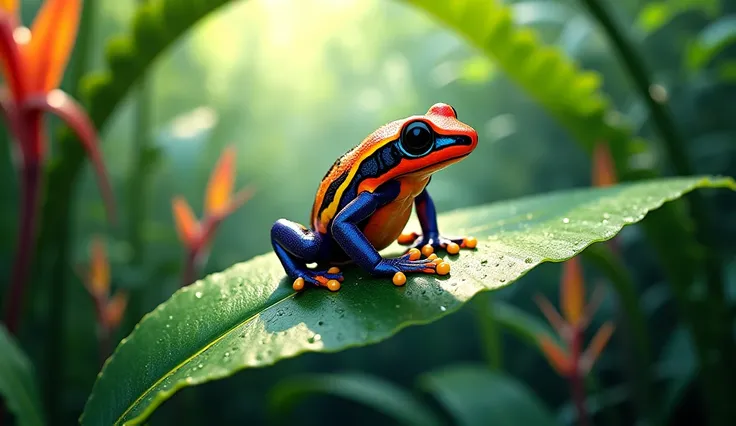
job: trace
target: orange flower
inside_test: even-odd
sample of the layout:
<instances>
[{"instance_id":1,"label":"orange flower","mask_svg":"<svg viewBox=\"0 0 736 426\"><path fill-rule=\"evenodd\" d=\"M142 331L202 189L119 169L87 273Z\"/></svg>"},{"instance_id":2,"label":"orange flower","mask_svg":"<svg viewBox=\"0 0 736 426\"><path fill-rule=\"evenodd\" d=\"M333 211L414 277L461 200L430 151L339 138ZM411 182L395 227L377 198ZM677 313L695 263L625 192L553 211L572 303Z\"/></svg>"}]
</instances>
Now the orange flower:
<instances>
[{"instance_id":1,"label":"orange flower","mask_svg":"<svg viewBox=\"0 0 736 426\"><path fill-rule=\"evenodd\" d=\"M20 24L17 0L0 0L0 68L7 86L0 95L0 109L19 147L24 167L32 167L41 164L46 150L42 116L43 112L50 112L58 116L74 131L85 148L94 166L110 218L114 221L114 205L111 190L99 150L97 133L91 121L81 106L65 93L57 88L62 78L75 42L83 0L46 0L41 7L30 30Z\"/></svg>"},{"instance_id":2,"label":"orange flower","mask_svg":"<svg viewBox=\"0 0 736 426\"><path fill-rule=\"evenodd\" d=\"M111 298L109 293L111 284L110 266L104 242L100 237L94 237L90 245L90 261L86 272L83 276L83 280L95 304L99 324L109 331L114 330L119 324L125 311L128 295L123 291L118 291Z\"/></svg>"},{"instance_id":3,"label":"orange flower","mask_svg":"<svg viewBox=\"0 0 736 426\"><path fill-rule=\"evenodd\" d=\"M204 211L204 218L201 222L197 220L190 206L183 197L177 196L172 199L172 209L178 235L181 241L192 250L207 246L216 226L245 202L254 194L254 190L248 187L233 195L232 191L235 183L235 147L231 145L224 149L210 177L206 191Z\"/></svg>"},{"instance_id":4,"label":"orange flower","mask_svg":"<svg viewBox=\"0 0 736 426\"><path fill-rule=\"evenodd\" d=\"M219 223L231 214L254 194L254 189L250 187L245 188L234 195L232 193L235 181L235 148L231 145L224 149L210 177L205 194L204 217L202 221L198 221L186 200L179 196L172 198L172 207L177 233L180 239L187 248L187 255L182 284L187 286L194 280L194 265L198 260L203 250L207 248Z\"/></svg>"},{"instance_id":5,"label":"orange flower","mask_svg":"<svg viewBox=\"0 0 736 426\"><path fill-rule=\"evenodd\" d=\"M578 372L587 373L592 367L595 361L603 350L614 330L613 324L609 322L603 325L596 334L586 352L581 355L583 333L599 305L602 298L602 292L600 287L596 289L590 302L586 305L584 300L585 290L581 264L578 258L574 257L563 263L563 269L561 287L561 302L564 319L547 299L537 294L535 300L544 315L568 347L568 354L547 336L541 335L537 337L538 343L550 363L558 373L564 376L569 376ZM578 365L571 365L574 361Z\"/></svg>"}]
</instances>

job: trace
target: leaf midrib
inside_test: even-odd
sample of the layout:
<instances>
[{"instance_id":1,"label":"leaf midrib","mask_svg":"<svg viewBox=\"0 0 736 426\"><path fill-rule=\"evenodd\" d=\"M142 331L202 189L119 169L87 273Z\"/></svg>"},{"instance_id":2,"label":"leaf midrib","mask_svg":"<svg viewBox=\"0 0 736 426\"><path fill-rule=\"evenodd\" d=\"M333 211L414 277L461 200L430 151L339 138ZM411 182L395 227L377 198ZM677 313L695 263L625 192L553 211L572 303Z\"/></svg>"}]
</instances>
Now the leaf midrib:
<instances>
[{"instance_id":1,"label":"leaf midrib","mask_svg":"<svg viewBox=\"0 0 736 426\"><path fill-rule=\"evenodd\" d=\"M202 348L191 355L164 374L154 383L141 393L137 399L132 403L128 407L118 418L114 424L119 425L124 418L129 414L132 409L140 403L142 399L150 393L164 380L173 374L193 359L204 352L227 336L234 330L244 325L269 309L295 296L298 292L292 292L285 297L268 306L236 324L228 329Z\"/></svg>"}]
</instances>

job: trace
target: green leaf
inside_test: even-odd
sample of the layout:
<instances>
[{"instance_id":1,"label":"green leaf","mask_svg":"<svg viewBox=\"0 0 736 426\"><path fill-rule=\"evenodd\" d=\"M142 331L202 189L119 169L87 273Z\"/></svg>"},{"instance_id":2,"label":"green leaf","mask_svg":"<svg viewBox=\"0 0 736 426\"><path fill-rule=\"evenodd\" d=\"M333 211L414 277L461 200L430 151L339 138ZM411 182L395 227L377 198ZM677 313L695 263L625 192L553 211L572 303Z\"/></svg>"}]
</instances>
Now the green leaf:
<instances>
[{"instance_id":1,"label":"green leaf","mask_svg":"<svg viewBox=\"0 0 736 426\"><path fill-rule=\"evenodd\" d=\"M83 424L136 424L147 418L155 408L181 388L226 377L242 369L263 367L305 352L333 352L383 341L407 326L429 323L457 310L478 292L508 285L542 262L567 260L594 242L612 238L623 226L640 221L649 211L698 187L736 187L734 180L692 177L664 179L597 189L588 188L543 195L450 212L439 216L440 229L447 234L471 234L479 239L478 249L449 257L453 269L449 276L410 276L406 286L395 288L389 279L375 279L354 268L346 270L342 288L337 294L318 288L295 294L274 253L260 256L209 276L176 292L169 300L144 317L108 360L95 384L81 419ZM387 254L398 253L399 246L391 246Z\"/></svg>"},{"instance_id":2,"label":"green leaf","mask_svg":"<svg viewBox=\"0 0 736 426\"><path fill-rule=\"evenodd\" d=\"M435 396L452 415L457 425L464 426L486 425L503 426L532 425L539 426L552 426L559 425L552 414L528 387L507 374L492 371L480 366L465 365L450 367L427 374L420 379L421 385Z\"/></svg>"},{"instance_id":3,"label":"green leaf","mask_svg":"<svg viewBox=\"0 0 736 426\"><path fill-rule=\"evenodd\" d=\"M685 58L687 68L696 72L712 62L715 58L729 46L736 42L736 16L725 16L708 25L706 28L701 31L692 43L688 45Z\"/></svg>"},{"instance_id":4,"label":"green leaf","mask_svg":"<svg viewBox=\"0 0 736 426\"><path fill-rule=\"evenodd\" d=\"M364 404L404 424L412 425L429 426L441 424L435 413L407 391L391 383L381 379L359 373L304 375L284 380L273 388L269 396L270 412L280 418L285 413L290 411L294 404L301 401L310 394L323 393L340 397Z\"/></svg>"},{"instance_id":5,"label":"green leaf","mask_svg":"<svg viewBox=\"0 0 736 426\"><path fill-rule=\"evenodd\" d=\"M691 11L697 11L703 13L710 18L717 16L719 12L719 1L715 0L668 0L666 1L657 1L649 2L643 6L636 19L636 26L646 34L657 31L679 14Z\"/></svg>"},{"instance_id":6,"label":"green leaf","mask_svg":"<svg viewBox=\"0 0 736 426\"><path fill-rule=\"evenodd\" d=\"M694 345L688 330L682 327L678 327L673 332L665 345L657 371L660 377L669 380L663 394L664 407L663 414L664 414L663 423L668 422L688 387L695 379L698 372L698 368Z\"/></svg>"},{"instance_id":7,"label":"green leaf","mask_svg":"<svg viewBox=\"0 0 736 426\"><path fill-rule=\"evenodd\" d=\"M18 426L32 426L45 424L38 391L35 381L35 376L32 365L14 339L8 332L4 325L0 324L0 393L4 398L6 407L16 416Z\"/></svg>"},{"instance_id":8,"label":"green leaf","mask_svg":"<svg viewBox=\"0 0 736 426\"><path fill-rule=\"evenodd\" d=\"M609 101L601 91L601 77L598 73L582 70L557 47L544 45L531 28L523 27L515 23L513 6L497 0L478 1L472 0L440 1L428 0L402 0L424 11L434 19L445 25L493 60L498 67L558 119L588 152L592 151L597 142L608 141L612 155L618 168L625 167L633 139L631 129L620 124L621 115L612 108Z\"/></svg>"}]
</instances>

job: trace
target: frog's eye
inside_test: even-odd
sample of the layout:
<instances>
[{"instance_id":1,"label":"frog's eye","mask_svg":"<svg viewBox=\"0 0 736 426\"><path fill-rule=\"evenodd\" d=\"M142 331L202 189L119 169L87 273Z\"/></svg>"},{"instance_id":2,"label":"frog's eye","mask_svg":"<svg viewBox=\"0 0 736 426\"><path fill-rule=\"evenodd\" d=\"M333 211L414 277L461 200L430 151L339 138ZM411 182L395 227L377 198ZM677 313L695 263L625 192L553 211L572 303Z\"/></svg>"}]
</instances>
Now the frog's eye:
<instances>
[{"instance_id":1,"label":"frog's eye","mask_svg":"<svg viewBox=\"0 0 736 426\"><path fill-rule=\"evenodd\" d=\"M434 144L434 134L428 125L424 122L420 121L416 121L407 125L404 130L401 138L400 145L403 151L411 157L417 157L425 155L431 150Z\"/></svg>"}]
</instances>

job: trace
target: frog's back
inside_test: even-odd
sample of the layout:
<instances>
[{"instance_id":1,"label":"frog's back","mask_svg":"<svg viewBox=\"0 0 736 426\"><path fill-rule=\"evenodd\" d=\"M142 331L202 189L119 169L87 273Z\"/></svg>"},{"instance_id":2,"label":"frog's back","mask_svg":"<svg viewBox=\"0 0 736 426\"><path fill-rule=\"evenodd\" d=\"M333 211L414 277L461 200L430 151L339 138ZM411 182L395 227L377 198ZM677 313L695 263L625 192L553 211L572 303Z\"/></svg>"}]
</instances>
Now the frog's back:
<instances>
[{"instance_id":1,"label":"frog's back","mask_svg":"<svg viewBox=\"0 0 736 426\"><path fill-rule=\"evenodd\" d=\"M311 215L311 223L314 230L324 234L328 233L329 225L334 216L347 204L356 197L359 184L365 179L378 177L388 168L393 167L392 162L399 161L398 153L391 153L392 147L389 143L397 138L402 125L406 120L397 120L381 127L367 137L359 144L338 158L323 178L317 191Z\"/></svg>"}]
</instances>

